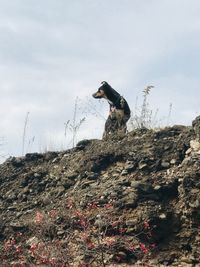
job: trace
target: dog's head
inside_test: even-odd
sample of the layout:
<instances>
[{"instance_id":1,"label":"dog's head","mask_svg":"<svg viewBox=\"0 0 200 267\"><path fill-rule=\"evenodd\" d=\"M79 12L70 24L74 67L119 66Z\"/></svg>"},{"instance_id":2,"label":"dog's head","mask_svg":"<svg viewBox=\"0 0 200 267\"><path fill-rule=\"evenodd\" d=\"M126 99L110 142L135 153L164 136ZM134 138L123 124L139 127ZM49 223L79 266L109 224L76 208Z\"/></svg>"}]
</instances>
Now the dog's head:
<instances>
[{"instance_id":1,"label":"dog's head","mask_svg":"<svg viewBox=\"0 0 200 267\"><path fill-rule=\"evenodd\" d=\"M92 96L97 99L106 98L107 100L107 93L106 95L107 87L109 86L107 82L103 81L102 83L101 81L101 85L98 89L97 92L95 92Z\"/></svg>"}]
</instances>

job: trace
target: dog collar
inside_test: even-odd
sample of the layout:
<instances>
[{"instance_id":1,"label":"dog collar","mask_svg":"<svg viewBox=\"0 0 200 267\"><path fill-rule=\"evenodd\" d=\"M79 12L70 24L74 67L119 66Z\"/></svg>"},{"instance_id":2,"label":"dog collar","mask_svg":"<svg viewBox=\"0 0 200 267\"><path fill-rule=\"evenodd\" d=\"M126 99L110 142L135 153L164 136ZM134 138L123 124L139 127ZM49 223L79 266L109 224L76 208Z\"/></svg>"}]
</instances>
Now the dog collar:
<instances>
[{"instance_id":1,"label":"dog collar","mask_svg":"<svg viewBox=\"0 0 200 267\"><path fill-rule=\"evenodd\" d=\"M123 96L120 95L117 100L113 103L112 101L108 100L108 103L112 106L116 107L118 104L117 102L119 102L119 106L123 109L124 107L125 101L123 97Z\"/></svg>"},{"instance_id":2,"label":"dog collar","mask_svg":"<svg viewBox=\"0 0 200 267\"><path fill-rule=\"evenodd\" d=\"M108 103L112 106L114 106L114 103L112 101L108 100Z\"/></svg>"}]
</instances>

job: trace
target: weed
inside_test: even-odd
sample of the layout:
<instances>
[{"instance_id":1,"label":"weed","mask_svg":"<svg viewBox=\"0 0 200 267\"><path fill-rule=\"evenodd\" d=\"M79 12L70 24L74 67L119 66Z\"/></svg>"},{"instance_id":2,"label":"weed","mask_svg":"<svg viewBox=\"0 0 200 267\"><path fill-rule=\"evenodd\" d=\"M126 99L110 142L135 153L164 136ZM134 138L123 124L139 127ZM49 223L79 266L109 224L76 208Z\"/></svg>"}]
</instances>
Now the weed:
<instances>
[{"instance_id":1,"label":"weed","mask_svg":"<svg viewBox=\"0 0 200 267\"><path fill-rule=\"evenodd\" d=\"M27 112L25 119L23 132L22 143L22 156L24 156L25 145L26 139L26 134L28 122L30 112Z\"/></svg>"},{"instance_id":2,"label":"weed","mask_svg":"<svg viewBox=\"0 0 200 267\"><path fill-rule=\"evenodd\" d=\"M118 218L114 211L113 203L102 204L97 200L87 203L86 208L82 209L72 198L66 198L66 205L57 210L56 208L46 213L41 211L37 211L29 223L31 231L28 238L26 240L24 234L17 234L4 241L3 252L1 259L5 265L12 259L13 267L24 266L53 266L57 267L72 266L94 266L103 267L118 263L134 263L137 258L146 262L151 254L155 249L155 245L152 240L152 226L150 222L146 221L137 229L141 229L131 237L126 233L130 230L123 217Z\"/></svg>"},{"instance_id":3,"label":"weed","mask_svg":"<svg viewBox=\"0 0 200 267\"><path fill-rule=\"evenodd\" d=\"M73 117L72 121L68 120L65 124L64 122L65 127L64 132L65 139L67 135L67 130L69 130L72 134L72 147L76 146L75 145L76 137L79 130L82 124L85 122L86 118L85 117L81 118L78 122L77 120L78 104L78 99L79 101L78 97L76 97L75 102L73 113Z\"/></svg>"},{"instance_id":4,"label":"weed","mask_svg":"<svg viewBox=\"0 0 200 267\"><path fill-rule=\"evenodd\" d=\"M142 106L138 108L138 103L137 105L138 99L137 97L136 102L135 108L134 115L132 114L131 118L129 123L131 127L131 129L136 129L153 128L153 127L155 123L158 111L157 109L154 115L153 112L153 111L149 109L148 97L152 88L154 88L154 86L147 86L143 91L143 99Z\"/></svg>"}]
</instances>

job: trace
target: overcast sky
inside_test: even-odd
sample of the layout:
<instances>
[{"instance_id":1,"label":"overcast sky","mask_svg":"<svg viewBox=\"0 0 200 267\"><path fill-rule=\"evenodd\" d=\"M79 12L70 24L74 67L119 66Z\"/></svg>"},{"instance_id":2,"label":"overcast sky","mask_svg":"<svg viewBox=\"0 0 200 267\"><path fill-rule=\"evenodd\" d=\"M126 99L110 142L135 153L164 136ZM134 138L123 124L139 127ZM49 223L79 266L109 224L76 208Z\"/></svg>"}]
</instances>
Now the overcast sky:
<instances>
[{"instance_id":1,"label":"overcast sky","mask_svg":"<svg viewBox=\"0 0 200 267\"><path fill-rule=\"evenodd\" d=\"M24 152L29 152L62 149L72 146L72 132L68 129L65 134L65 124L68 120L73 121L75 99L79 96L76 122L86 116L86 120L81 126L78 132L77 140L88 138L101 138L105 121L102 117L106 118L108 111L108 104L104 101L99 102L91 97L104 79L108 82L127 99L131 108L134 112L137 97L141 101L143 88L150 84L155 86L149 97L150 108L154 110L158 109L158 115L165 125L164 118L168 117L170 102L173 106L169 124L179 124L190 125L192 120L200 113L200 92L199 88L200 80L200 0L194 0L27 0L0 0L0 119L0 137L4 139L2 149L6 155L22 155L23 146L23 133L27 112L29 112L25 138Z\"/></svg>"}]
</instances>

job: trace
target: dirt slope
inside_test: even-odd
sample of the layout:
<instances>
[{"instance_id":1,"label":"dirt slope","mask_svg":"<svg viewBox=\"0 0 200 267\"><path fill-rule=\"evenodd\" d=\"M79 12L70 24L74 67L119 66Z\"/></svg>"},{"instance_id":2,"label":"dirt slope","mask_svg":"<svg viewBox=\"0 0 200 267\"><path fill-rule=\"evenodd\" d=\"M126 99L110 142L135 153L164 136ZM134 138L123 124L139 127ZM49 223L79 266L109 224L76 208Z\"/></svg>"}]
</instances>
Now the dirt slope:
<instances>
[{"instance_id":1,"label":"dirt slope","mask_svg":"<svg viewBox=\"0 0 200 267\"><path fill-rule=\"evenodd\" d=\"M158 131L146 130L134 131L129 133L123 138L114 138L106 141L98 140L86 140L79 142L76 148L62 152L50 152L43 154L28 154L24 157L18 158L10 158L0 166L0 249L1 266L121 266L200 266L200 233L199 229L200 221L200 160L198 136L192 127L175 126Z\"/></svg>"}]
</instances>

